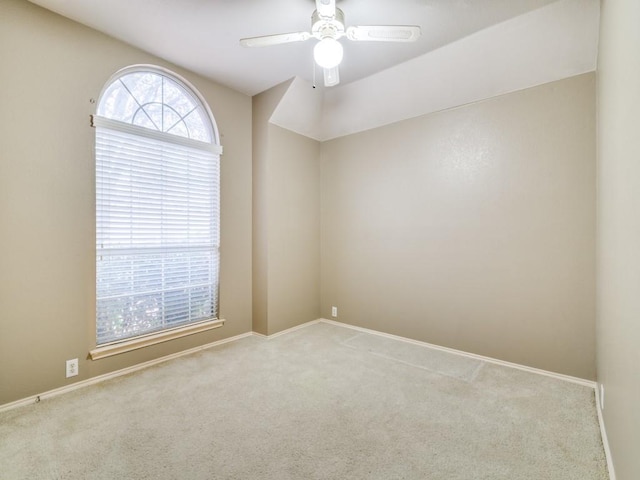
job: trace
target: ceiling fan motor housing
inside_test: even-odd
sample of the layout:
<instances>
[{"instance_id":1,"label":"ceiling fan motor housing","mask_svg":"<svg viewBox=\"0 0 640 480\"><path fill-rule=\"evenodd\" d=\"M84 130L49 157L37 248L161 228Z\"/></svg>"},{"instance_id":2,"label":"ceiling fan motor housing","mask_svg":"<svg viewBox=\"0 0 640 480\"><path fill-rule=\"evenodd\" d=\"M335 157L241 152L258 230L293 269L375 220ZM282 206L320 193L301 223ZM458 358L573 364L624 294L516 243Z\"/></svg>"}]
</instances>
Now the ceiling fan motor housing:
<instances>
[{"instance_id":1,"label":"ceiling fan motor housing","mask_svg":"<svg viewBox=\"0 0 640 480\"><path fill-rule=\"evenodd\" d=\"M320 15L317 10L314 11L311 18L312 22L312 35L320 39L329 37L335 39L339 38L345 34L344 14L342 10L336 7L334 17L328 17Z\"/></svg>"}]
</instances>

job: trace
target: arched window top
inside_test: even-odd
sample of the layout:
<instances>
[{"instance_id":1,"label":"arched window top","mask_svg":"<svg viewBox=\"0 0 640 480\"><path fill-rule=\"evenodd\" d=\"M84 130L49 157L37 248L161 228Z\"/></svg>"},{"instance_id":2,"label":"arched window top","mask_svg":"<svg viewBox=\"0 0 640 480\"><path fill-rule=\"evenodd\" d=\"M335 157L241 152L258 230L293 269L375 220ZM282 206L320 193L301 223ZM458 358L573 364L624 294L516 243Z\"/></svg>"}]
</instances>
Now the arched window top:
<instances>
[{"instance_id":1,"label":"arched window top","mask_svg":"<svg viewBox=\"0 0 640 480\"><path fill-rule=\"evenodd\" d=\"M167 134L217 145L215 128L208 110L195 93L183 82L161 70L146 66L138 68L128 68L118 73L106 87L100 98L96 113L101 117Z\"/></svg>"}]
</instances>

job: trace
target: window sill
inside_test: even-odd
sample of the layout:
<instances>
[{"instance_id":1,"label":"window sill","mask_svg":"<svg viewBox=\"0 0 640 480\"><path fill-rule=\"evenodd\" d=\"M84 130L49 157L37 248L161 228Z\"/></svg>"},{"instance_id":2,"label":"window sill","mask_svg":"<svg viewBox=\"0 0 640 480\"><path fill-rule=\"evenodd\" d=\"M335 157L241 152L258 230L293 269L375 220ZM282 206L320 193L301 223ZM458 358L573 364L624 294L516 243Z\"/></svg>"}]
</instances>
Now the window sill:
<instances>
[{"instance_id":1,"label":"window sill","mask_svg":"<svg viewBox=\"0 0 640 480\"><path fill-rule=\"evenodd\" d=\"M137 337L119 342L111 343L96 347L89 352L90 360L96 360L127 352L152 345L198 333L223 326L225 321L224 319L215 319L159 332Z\"/></svg>"}]
</instances>

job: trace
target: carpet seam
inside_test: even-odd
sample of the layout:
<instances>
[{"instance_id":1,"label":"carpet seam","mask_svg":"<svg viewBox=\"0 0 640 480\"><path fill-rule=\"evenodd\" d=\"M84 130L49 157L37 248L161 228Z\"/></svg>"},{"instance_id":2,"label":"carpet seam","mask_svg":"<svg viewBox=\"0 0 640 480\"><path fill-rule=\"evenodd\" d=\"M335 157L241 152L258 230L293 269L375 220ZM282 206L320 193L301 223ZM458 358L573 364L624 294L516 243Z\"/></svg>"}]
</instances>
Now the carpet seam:
<instances>
[{"instance_id":1,"label":"carpet seam","mask_svg":"<svg viewBox=\"0 0 640 480\"><path fill-rule=\"evenodd\" d=\"M596 386L596 382L578 377L562 374L524 365L498 359L438 345L409 338L361 327L323 318L318 321L326 324L340 326L365 333L376 335L440 351L506 367L557 379L563 381L584 386L595 390Z\"/></svg>"}]
</instances>

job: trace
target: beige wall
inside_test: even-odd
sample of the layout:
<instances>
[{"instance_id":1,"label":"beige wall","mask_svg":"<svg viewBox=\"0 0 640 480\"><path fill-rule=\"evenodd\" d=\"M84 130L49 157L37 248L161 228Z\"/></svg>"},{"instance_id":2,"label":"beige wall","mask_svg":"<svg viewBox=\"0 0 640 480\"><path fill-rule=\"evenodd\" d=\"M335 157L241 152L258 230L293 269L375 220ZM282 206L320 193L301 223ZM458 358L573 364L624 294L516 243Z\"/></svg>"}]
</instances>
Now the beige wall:
<instances>
[{"instance_id":1,"label":"beige wall","mask_svg":"<svg viewBox=\"0 0 640 480\"><path fill-rule=\"evenodd\" d=\"M211 82L21 0L0 0L0 273L0 405L11 401L141 362L251 330L251 98ZM97 98L105 82L120 68L138 63L150 63L168 67L191 82L209 103L218 125L223 146L221 206L222 210L220 312L228 321L224 327L133 352L93 362L86 359L89 349L95 344L94 313L95 278L94 163L94 131L87 123L96 106L89 101ZM70 379L65 378L65 360L78 357L80 376Z\"/></svg>"},{"instance_id":2,"label":"beige wall","mask_svg":"<svg viewBox=\"0 0 640 480\"><path fill-rule=\"evenodd\" d=\"M253 301L252 309L253 313L253 331L267 336L268 316L267 306L268 294L267 276L268 272L268 201L267 197L269 153L269 119L285 92L290 82L285 82L252 98L252 153L253 175L252 200L253 205L252 250L253 285L252 289Z\"/></svg>"},{"instance_id":3,"label":"beige wall","mask_svg":"<svg viewBox=\"0 0 640 480\"><path fill-rule=\"evenodd\" d=\"M406 121L323 143L321 154L321 307L322 317L330 318L330 305L338 306L339 321L587 379L595 379L595 75L587 74L451 110Z\"/></svg>"},{"instance_id":4,"label":"beige wall","mask_svg":"<svg viewBox=\"0 0 640 480\"><path fill-rule=\"evenodd\" d=\"M0 404L249 330L270 334L321 316L329 318L331 304L340 307L338 320L528 365L594 379L594 182L594 75L586 75L320 144L267 122L288 82L252 99L20 0L0 0L1 115L0 127ZM96 98L107 79L120 68L137 63L154 63L175 70L200 90L215 114L225 150L222 166L222 250L221 315L228 320L226 327L96 362L85 359L94 341L94 207L93 132L87 121L95 107L88 99ZM80 377L64 379L64 360L79 357Z\"/></svg>"},{"instance_id":5,"label":"beige wall","mask_svg":"<svg viewBox=\"0 0 640 480\"><path fill-rule=\"evenodd\" d=\"M291 82L286 82L254 97L253 102L253 154L254 176L253 181L254 225L253 254L254 272L253 295L254 330L263 334L270 334L319 318L320 241L319 204L320 173L319 168L319 142L271 124L269 118Z\"/></svg>"},{"instance_id":6,"label":"beige wall","mask_svg":"<svg viewBox=\"0 0 640 480\"><path fill-rule=\"evenodd\" d=\"M320 312L320 168L319 160L320 143L316 141L274 125L269 125L270 140L269 151L271 156L269 165L268 216L269 229L268 238L269 247L268 296L268 335L319 318Z\"/></svg>"},{"instance_id":7,"label":"beige wall","mask_svg":"<svg viewBox=\"0 0 640 480\"><path fill-rule=\"evenodd\" d=\"M618 480L640 479L640 412L638 408L640 401L640 84L640 3L636 0L603 0L602 7L598 78L598 303L597 326L598 380L605 388L604 419Z\"/></svg>"}]
</instances>

